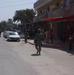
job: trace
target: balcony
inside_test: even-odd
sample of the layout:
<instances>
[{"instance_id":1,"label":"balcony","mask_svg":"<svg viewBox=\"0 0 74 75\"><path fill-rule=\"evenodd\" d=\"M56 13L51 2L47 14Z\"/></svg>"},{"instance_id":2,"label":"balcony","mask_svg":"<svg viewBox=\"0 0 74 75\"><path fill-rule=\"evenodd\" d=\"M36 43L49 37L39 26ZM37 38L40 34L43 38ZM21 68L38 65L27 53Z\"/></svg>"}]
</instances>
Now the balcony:
<instances>
[{"instance_id":1,"label":"balcony","mask_svg":"<svg viewBox=\"0 0 74 75\"><path fill-rule=\"evenodd\" d=\"M47 15L42 14L38 16L34 19L35 22L41 20L43 18L51 17L49 18L54 17L66 16L70 16L74 15L74 3L70 4L70 5L65 7L52 9L52 11L47 13Z\"/></svg>"},{"instance_id":2,"label":"balcony","mask_svg":"<svg viewBox=\"0 0 74 75\"><path fill-rule=\"evenodd\" d=\"M56 17L63 16L67 16L74 15L74 3L71 4L65 7L63 7L53 11L52 13L52 17Z\"/></svg>"},{"instance_id":3,"label":"balcony","mask_svg":"<svg viewBox=\"0 0 74 75\"><path fill-rule=\"evenodd\" d=\"M39 0L34 4L34 8L37 9L41 7L50 2L54 0Z\"/></svg>"}]
</instances>

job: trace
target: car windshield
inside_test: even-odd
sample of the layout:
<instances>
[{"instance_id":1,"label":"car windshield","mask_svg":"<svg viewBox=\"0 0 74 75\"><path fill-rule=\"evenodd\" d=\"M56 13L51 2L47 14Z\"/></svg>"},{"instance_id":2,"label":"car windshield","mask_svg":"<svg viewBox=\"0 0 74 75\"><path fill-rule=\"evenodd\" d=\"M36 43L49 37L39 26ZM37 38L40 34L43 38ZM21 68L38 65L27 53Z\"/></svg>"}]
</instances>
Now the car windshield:
<instances>
[{"instance_id":1,"label":"car windshield","mask_svg":"<svg viewBox=\"0 0 74 75\"><path fill-rule=\"evenodd\" d=\"M9 35L17 35L14 33L9 33Z\"/></svg>"}]
</instances>

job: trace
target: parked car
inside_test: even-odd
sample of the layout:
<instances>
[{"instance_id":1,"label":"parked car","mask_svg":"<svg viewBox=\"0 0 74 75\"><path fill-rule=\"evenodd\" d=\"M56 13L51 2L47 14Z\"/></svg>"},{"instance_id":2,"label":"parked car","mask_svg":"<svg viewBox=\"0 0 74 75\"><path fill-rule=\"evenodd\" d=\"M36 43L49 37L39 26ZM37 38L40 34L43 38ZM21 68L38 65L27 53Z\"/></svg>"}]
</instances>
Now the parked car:
<instances>
[{"instance_id":1,"label":"parked car","mask_svg":"<svg viewBox=\"0 0 74 75\"><path fill-rule=\"evenodd\" d=\"M25 38L25 35L22 33L18 35L20 35L20 39L21 37L22 39Z\"/></svg>"},{"instance_id":2,"label":"parked car","mask_svg":"<svg viewBox=\"0 0 74 75\"><path fill-rule=\"evenodd\" d=\"M8 34L12 32L13 31L4 31L3 36L3 37L7 38Z\"/></svg>"},{"instance_id":3,"label":"parked car","mask_svg":"<svg viewBox=\"0 0 74 75\"><path fill-rule=\"evenodd\" d=\"M7 37L7 39L8 41L13 40L20 41L20 37L18 33L16 32L10 32Z\"/></svg>"}]
</instances>

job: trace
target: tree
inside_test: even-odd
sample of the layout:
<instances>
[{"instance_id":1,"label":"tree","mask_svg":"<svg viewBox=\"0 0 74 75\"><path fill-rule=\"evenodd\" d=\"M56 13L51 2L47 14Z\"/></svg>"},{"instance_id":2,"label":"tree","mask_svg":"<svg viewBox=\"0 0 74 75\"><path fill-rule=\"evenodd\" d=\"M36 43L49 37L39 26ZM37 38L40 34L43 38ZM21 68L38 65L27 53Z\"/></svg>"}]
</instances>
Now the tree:
<instances>
[{"instance_id":1,"label":"tree","mask_svg":"<svg viewBox=\"0 0 74 75\"><path fill-rule=\"evenodd\" d=\"M6 21L2 21L0 24L0 30L3 31L5 30L7 25Z\"/></svg>"},{"instance_id":2,"label":"tree","mask_svg":"<svg viewBox=\"0 0 74 75\"><path fill-rule=\"evenodd\" d=\"M7 24L7 26L6 26L8 30L13 30L13 25L14 27L12 19L8 19Z\"/></svg>"},{"instance_id":3,"label":"tree","mask_svg":"<svg viewBox=\"0 0 74 75\"><path fill-rule=\"evenodd\" d=\"M29 23L33 22L33 18L34 18L36 13L35 12L33 9L26 9L26 17L25 21L28 23L29 21Z\"/></svg>"},{"instance_id":4,"label":"tree","mask_svg":"<svg viewBox=\"0 0 74 75\"><path fill-rule=\"evenodd\" d=\"M13 19L14 23L15 21L19 22L20 21L22 23L31 23L32 22L35 15L35 11L32 9L27 9L25 10L18 10L16 11L14 16Z\"/></svg>"},{"instance_id":5,"label":"tree","mask_svg":"<svg viewBox=\"0 0 74 75\"><path fill-rule=\"evenodd\" d=\"M15 27L16 29L15 23L14 25L12 19L8 19L8 21L1 21L0 26L0 30L4 31L5 30L11 30L12 28L12 31Z\"/></svg>"}]
</instances>

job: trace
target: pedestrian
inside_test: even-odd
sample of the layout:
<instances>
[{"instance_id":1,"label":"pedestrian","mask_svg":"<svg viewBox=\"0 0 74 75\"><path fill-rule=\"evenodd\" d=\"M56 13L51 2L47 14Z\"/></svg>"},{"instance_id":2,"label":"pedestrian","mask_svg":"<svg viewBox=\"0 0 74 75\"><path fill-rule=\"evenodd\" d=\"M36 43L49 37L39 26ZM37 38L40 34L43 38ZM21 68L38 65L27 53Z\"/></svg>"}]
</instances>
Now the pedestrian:
<instances>
[{"instance_id":1,"label":"pedestrian","mask_svg":"<svg viewBox=\"0 0 74 75\"><path fill-rule=\"evenodd\" d=\"M50 32L50 38L52 44L53 42L53 29L51 29Z\"/></svg>"},{"instance_id":2,"label":"pedestrian","mask_svg":"<svg viewBox=\"0 0 74 75\"><path fill-rule=\"evenodd\" d=\"M45 33L46 41L46 43L49 43L49 31L48 29Z\"/></svg>"},{"instance_id":3,"label":"pedestrian","mask_svg":"<svg viewBox=\"0 0 74 75\"><path fill-rule=\"evenodd\" d=\"M25 43L27 43L28 35L28 33L26 29L24 33L25 37L24 36L25 40Z\"/></svg>"},{"instance_id":4,"label":"pedestrian","mask_svg":"<svg viewBox=\"0 0 74 75\"><path fill-rule=\"evenodd\" d=\"M37 33L36 34L34 39L35 47L37 51L37 52L35 53L40 55L41 53L41 48L42 42L44 39L44 34L43 34L41 29L38 29Z\"/></svg>"},{"instance_id":5,"label":"pedestrian","mask_svg":"<svg viewBox=\"0 0 74 75\"><path fill-rule=\"evenodd\" d=\"M72 49L73 37L71 34L69 37L69 50L73 50Z\"/></svg>"},{"instance_id":6,"label":"pedestrian","mask_svg":"<svg viewBox=\"0 0 74 75\"><path fill-rule=\"evenodd\" d=\"M1 29L0 31L0 38L1 36Z\"/></svg>"}]
</instances>

